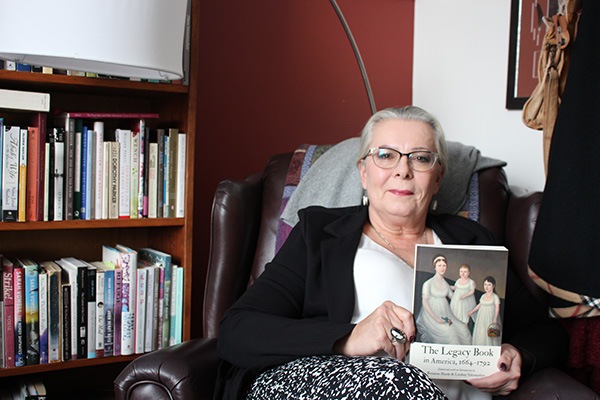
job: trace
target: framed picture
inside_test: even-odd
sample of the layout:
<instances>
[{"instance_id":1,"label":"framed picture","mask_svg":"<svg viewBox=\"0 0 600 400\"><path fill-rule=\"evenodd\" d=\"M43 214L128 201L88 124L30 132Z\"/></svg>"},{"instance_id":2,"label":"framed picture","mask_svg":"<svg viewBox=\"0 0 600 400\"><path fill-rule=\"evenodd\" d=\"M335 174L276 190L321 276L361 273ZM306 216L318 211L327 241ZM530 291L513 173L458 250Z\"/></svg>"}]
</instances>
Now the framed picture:
<instances>
[{"instance_id":1,"label":"framed picture","mask_svg":"<svg viewBox=\"0 0 600 400\"><path fill-rule=\"evenodd\" d=\"M521 109L538 83L538 68L540 49L546 30L546 26L544 22L544 17L550 17L558 12L560 0L512 0L511 11L509 57L506 109Z\"/></svg>"}]
</instances>

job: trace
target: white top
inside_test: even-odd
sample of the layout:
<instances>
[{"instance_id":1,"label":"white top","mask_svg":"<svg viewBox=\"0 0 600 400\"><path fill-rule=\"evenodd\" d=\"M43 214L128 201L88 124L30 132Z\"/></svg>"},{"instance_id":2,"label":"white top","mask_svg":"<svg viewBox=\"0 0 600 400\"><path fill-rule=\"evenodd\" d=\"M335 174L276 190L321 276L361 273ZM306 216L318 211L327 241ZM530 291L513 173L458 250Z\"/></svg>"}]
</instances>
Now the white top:
<instances>
[{"instance_id":1,"label":"white top","mask_svg":"<svg viewBox=\"0 0 600 400\"><path fill-rule=\"evenodd\" d=\"M413 308L414 278L414 269L385 247L380 245L363 233L354 259L355 306L351 323L358 323L384 302L388 300L412 312ZM458 380L434 380L450 400L490 400L492 396ZM433 231L434 245L442 244L441 239Z\"/></svg>"}]
</instances>

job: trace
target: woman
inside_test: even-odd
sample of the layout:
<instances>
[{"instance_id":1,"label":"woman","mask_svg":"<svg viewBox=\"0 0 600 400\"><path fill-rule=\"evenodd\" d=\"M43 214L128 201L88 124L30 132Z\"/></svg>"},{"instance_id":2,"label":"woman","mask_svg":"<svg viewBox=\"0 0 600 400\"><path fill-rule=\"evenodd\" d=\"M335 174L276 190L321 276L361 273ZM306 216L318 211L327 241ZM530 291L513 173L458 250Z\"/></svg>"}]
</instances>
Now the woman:
<instances>
[{"instance_id":1,"label":"woman","mask_svg":"<svg viewBox=\"0 0 600 400\"><path fill-rule=\"evenodd\" d=\"M358 163L362 185L368 195L368 205L337 209L310 207L299 212L300 220L272 262L267 265L265 271L226 314L220 326L218 346L222 360L217 396L225 398L287 398L289 394L311 398L337 398L351 392L353 398L361 398L369 390L395 390L395 397L400 399L406 390L421 394L423 398L440 398L438 388L415 370L402 362L416 334L412 311L414 250L417 243L493 244L492 234L474 222L457 216L427 216L432 197L438 191L446 166L446 148L442 130L436 119L417 107L381 110L371 117L362 132ZM514 329L513 344L505 344L498 364L499 372L485 378L473 379L465 386L478 394L508 394L518 386L519 376L554 362L559 352L553 352L551 358L538 357L549 353L537 348L542 342L532 339L528 328L555 330L539 320L547 320L545 308L538 309L515 276L515 311L520 312L513 329L507 322L506 330ZM402 388L408 382L415 382L418 387ZM461 396L457 391L449 396L455 400ZM355 379L366 376L367 382ZM388 357L367 357L383 354Z\"/></svg>"},{"instance_id":2,"label":"woman","mask_svg":"<svg viewBox=\"0 0 600 400\"><path fill-rule=\"evenodd\" d=\"M473 332L473 345L484 345L495 346L500 345L502 339L498 336L488 336L488 329L491 324L497 325L501 324L500 317L500 297L495 293L496 281L491 275L484 279L483 285L485 293L481 297L479 302L476 307L469 311L469 316L476 312L478 313Z\"/></svg>"},{"instance_id":3,"label":"woman","mask_svg":"<svg viewBox=\"0 0 600 400\"><path fill-rule=\"evenodd\" d=\"M470 278L470 274L471 270L469 264L463 264L459 269L459 277L451 288L454 291L450 302L450 307L455 316L468 326L470 317L475 321L476 314L468 315L468 314L476 305L476 301L474 295L476 288L476 284L474 280Z\"/></svg>"},{"instance_id":4,"label":"woman","mask_svg":"<svg viewBox=\"0 0 600 400\"><path fill-rule=\"evenodd\" d=\"M420 334L420 341L428 343L439 343L468 345L472 344L471 334L466 324L456 317L450 308L447 298L453 295L449 284L444 278L447 268L447 260L444 256L440 255L433 258L433 264L435 272L433 277L424 282L422 293L422 308L416 321L418 331Z\"/></svg>"}]
</instances>

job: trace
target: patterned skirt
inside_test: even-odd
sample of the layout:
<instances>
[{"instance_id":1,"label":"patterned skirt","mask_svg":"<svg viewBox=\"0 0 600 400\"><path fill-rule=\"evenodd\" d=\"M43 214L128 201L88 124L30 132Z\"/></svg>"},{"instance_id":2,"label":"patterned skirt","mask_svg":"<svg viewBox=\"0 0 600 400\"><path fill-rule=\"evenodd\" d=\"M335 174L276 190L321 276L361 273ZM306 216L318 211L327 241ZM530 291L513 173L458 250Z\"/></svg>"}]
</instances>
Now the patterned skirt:
<instances>
[{"instance_id":1,"label":"patterned skirt","mask_svg":"<svg viewBox=\"0 0 600 400\"><path fill-rule=\"evenodd\" d=\"M416 367L395 359L383 357L351 357L334 355L332 356L314 356L301 358L266 371L257 377L248 391L247 400L272 400L363 399L427 399L436 400L447 399L441 390L432 382L428 376Z\"/></svg>"}]
</instances>

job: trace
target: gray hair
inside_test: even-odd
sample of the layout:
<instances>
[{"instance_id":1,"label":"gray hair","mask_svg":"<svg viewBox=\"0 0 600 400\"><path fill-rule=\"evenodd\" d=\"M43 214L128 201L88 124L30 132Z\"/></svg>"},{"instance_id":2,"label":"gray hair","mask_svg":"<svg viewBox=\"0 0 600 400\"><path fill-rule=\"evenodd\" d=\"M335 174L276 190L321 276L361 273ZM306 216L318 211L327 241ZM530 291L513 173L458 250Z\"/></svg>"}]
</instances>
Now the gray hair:
<instances>
[{"instance_id":1,"label":"gray hair","mask_svg":"<svg viewBox=\"0 0 600 400\"><path fill-rule=\"evenodd\" d=\"M389 108L379 111L371 116L365 125L362 131L359 145L358 162L367 156L375 127L379 122L393 119L421 121L429 125L433 128L435 138L436 152L440 154L439 161L441 165L448 169L447 163L448 159L446 142L443 130L437 118L428 112L416 106L408 106L401 108Z\"/></svg>"}]
</instances>

